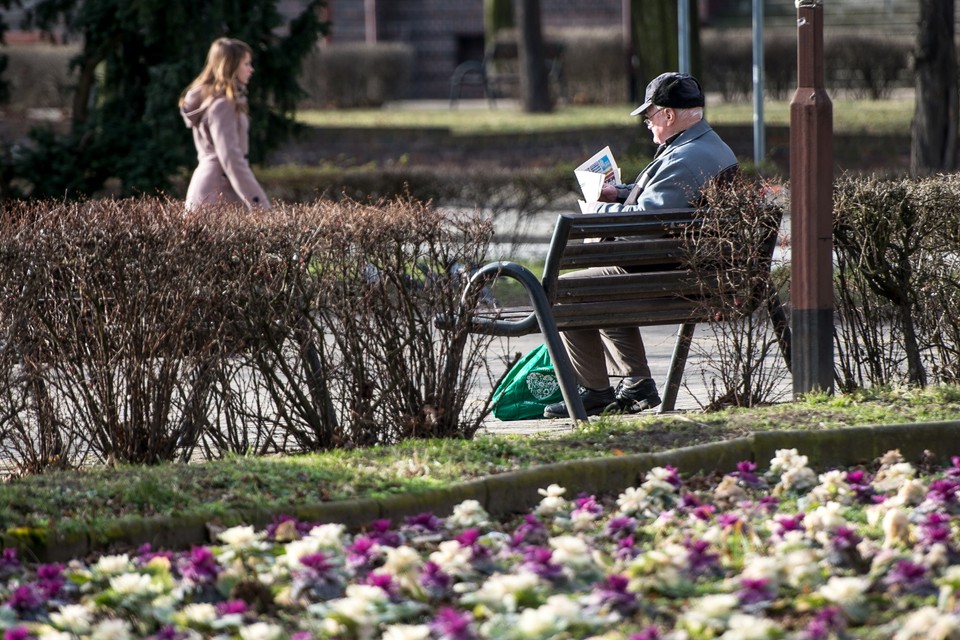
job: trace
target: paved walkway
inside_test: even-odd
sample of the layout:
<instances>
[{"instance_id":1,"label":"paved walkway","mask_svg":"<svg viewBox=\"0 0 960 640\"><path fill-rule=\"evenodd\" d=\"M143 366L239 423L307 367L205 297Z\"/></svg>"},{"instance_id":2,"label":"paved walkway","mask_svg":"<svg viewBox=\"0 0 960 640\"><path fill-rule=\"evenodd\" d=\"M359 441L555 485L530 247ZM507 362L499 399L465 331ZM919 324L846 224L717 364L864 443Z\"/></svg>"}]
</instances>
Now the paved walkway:
<instances>
[{"instance_id":1,"label":"paved walkway","mask_svg":"<svg viewBox=\"0 0 960 640\"><path fill-rule=\"evenodd\" d=\"M700 411L710 398L708 386L711 377L705 366L705 355L715 351L716 342L710 325L698 325L684 373L683 383L678 394L675 413ZM661 390L665 382L679 325L643 328L642 332L652 374ZM481 433L513 434L560 433L573 430L572 421L567 419L547 419L503 422L490 415L485 422ZM544 342L540 333L518 338L497 338L488 348L488 361L494 374L494 379L498 379L506 369L505 362L514 353L527 353ZM789 399L791 380L783 366L778 349L773 349L771 366L775 366L783 374L781 400ZM489 385L478 389L478 394L489 393Z\"/></svg>"}]
</instances>

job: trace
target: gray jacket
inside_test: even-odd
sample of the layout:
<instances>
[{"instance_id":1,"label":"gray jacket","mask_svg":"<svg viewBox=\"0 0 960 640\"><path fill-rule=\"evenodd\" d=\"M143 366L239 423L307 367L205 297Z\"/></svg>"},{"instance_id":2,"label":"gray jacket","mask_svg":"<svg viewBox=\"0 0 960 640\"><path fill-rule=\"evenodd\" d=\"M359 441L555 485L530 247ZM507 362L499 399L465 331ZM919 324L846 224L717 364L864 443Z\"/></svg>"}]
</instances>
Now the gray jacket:
<instances>
[{"instance_id":1,"label":"gray jacket","mask_svg":"<svg viewBox=\"0 0 960 640\"><path fill-rule=\"evenodd\" d=\"M727 144L722 141L705 120L701 120L681 133L661 150L652 162L640 172L634 184L617 186L618 194L622 200L617 203L603 203L597 206L596 212L638 211L695 206L705 185L722 172L737 165L737 158Z\"/></svg>"}]
</instances>

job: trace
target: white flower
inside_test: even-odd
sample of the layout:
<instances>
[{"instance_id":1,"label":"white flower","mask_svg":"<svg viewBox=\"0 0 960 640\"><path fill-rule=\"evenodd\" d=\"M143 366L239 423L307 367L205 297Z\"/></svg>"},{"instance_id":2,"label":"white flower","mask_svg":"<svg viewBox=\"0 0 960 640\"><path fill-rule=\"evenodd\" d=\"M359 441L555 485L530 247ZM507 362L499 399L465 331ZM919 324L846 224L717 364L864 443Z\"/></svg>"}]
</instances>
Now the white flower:
<instances>
[{"instance_id":1,"label":"white flower","mask_svg":"<svg viewBox=\"0 0 960 640\"><path fill-rule=\"evenodd\" d=\"M885 537L883 548L890 548L900 543L909 544L910 530L910 525L908 516L904 511L898 508L892 508L884 515L883 522L883 529Z\"/></svg>"},{"instance_id":2,"label":"white flower","mask_svg":"<svg viewBox=\"0 0 960 640\"><path fill-rule=\"evenodd\" d=\"M907 482L915 478L915 471L911 464L906 462L901 462L881 469L872 483L874 488L878 491L884 493L892 491L897 491Z\"/></svg>"},{"instance_id":3,"label":"white flower","mask_svg":"<svg viewBox=\"0 0 960 640\"><path fill-rule=\"evenodd\" d=\"M437 550L430 554L429 559L434 562L446 573L455 576L465 576L472 572L470 561L472 554L470 548L461 546L459 542L455 540L445 540L439 544Z\"/></svg>"},{"instance_id":4,"label":"white flower","mask_svg":"<svg viewBox=\"0 0 960 640\"><path fill-rule=\"evenodd\" d=\"M794 449L780 449L775 452L775 456L770 463L770 472L781 475L785 472L795 469L803 468L807 466L808 460L807 456L799 455L798 450Z\"/></svg>"},{"instance_id":5,"label":"white flower","mask_svg":"<svg viewBox=\"0 0 960 640\"><path fill-rule=\"evenodd\" d=\"M195 625L208 625L218 618L216 607L208 603L190 603L182 608L181 613L188 624Z\"/></svg>"},{"instance_id":6,"label":"white flower","mask_svg":"<svg viewBox=\"0 0 960 640\"><path fill-rule=\"evenodd\" d=\"M65 631L58 631L48 627L40 630L38 636L39 640L74 640L78 636L73 633Z\"/></svg>"},{"instance_id":7,"label":"white flower","mask_svg":"<svg viewBox=\"0 0 960 640\"><path fill-rule=\"evenodd\" d=\"M936 608L928 606L919 609L905 616L901 627L893 637L893 640L955 640L960 637L960 616L949 614L941 614Z\"/></svg>"},{"instance_id":8,"label":"white flower","mask_svg":"<svg viewBox=\"0 0 960 640\"><path fill-rule=\"evenodd\" d=\"M96 624L90 636L90 640L129 640L133 638L130 623L125 620L114 619L105 619Z\"/></svg>"},{"instance_id":9,"label":"white flower","mask_svg":"<svg viewBox=\"0 0 960 640\"><path fill-rule=\"evenodd\" d=\"M536 509L536 514L544 516L550 516L555 514L568 508L569 504L563 497L566 489L555 484L551 484L547 489L538 489L538 493L544 497L541 501Z\"/></svg>"},{"instance_id":10,"label":"white flower","mask_svg":"<svg viewBox=\"0 0 960 640\"><path fill-rule=\"evenodd\" d=\"M813 471L806 467L787 469L781 476L778 485L785 491L802 491L815 485L816 477Z\"/></svg>"},{"instance_id":11,"label":"white flower","mask_svg":"<svg viewBox=\"0 0 960 640\"><path fill-rule=\"evenodd\" d=\"M384 640L428 640L430 637L430 630L428 626L424 625L407 625L399 624L387 627L381 637Z\"/></svg>"},{"instance_id":12,"label":"white flower","mask_svg":"<svg viewBox=\"0 0 960 640\"><path fill-rule=\"evenodd\" d=\"M518 595L522 593L536 588L540 583L539 577L532 573L525 572L518 574L496 574L488 578L474 594L477 601L496 610L516 611Z\"/></svg>"},{"instance_id":13,"label":"white flower","mask_svg":"<svg viewBox=\"0 0 960 640\"><path fill-rule=\"evenodd\" d=\"M826 584L820 587L818 593L829 601L844 607L858 604L863 598L866 591L870 585L869 580L859 577L846 577L834 576L829 578Z\"/></svg>"},{"instance_id":14,"label":"white flower","mask_svg":"<svg viewBox=\"0 0 960 640\"><path fill-rule=\"evenodd\" d=\"M560 629L559 621L552 613L544 607L540 607L535 609L525 609L521 612L516 624L517 631L524 637L539 638L556 635Z\"/></svg>"},{"instance_id":15,"label":"white flower","mask_svg":"<svg viewBox=\"0 0 960 640\"><path fill-rule=\"evenodd\" d=\"M414 549L408 546L402 546L395 548L388 548L386 552L386 557L382 570L394 576L405 576L416 572L419 568L421 564L421 558L419 553Z\"/></svg>"},{"instance_id":16,"label":"white flower","mask_svg":"<svg viewBox=\"0 0 960 640\"><path fill-rule=\"evenodd\" d=\"M552 559L559 564L574 568L587 566L592 564L592 559L590 546L581 538L574 536L560 536L549 539L549 544L554 550Z\"/></svg>"},{"instance_id":17,"label":"white flower","mask_svg":"<svg viewBox=\"0 0 960 640\"><path fill-rule=\"evenodd\" d=\"M724 628L727 620L738 604L738 597L732 594L713 594L691 601L691 607L679 617L681 627L697 637L716 637L715 633Z\"/></svg>"},{"instance_id":18,"label":"white flower","mask_svg":"<svg viewBox=\"0 0 960 640\"><path fill-rule=\"evenodd\" d=\"M575 511L571 515L571 520L572 526L575 531L585 531L591 529L599 516L586 509L580 509Z\"/></svg>"},{"instance_id":19,"label":"white flower","mask_svg":"<svg viewBox=\"0 0 960 640\"><path fill-rule=\"evenodd\" d=\"M767 619L755 616L738 613L734 613L729 620L727 630L720 636L720 640L767 640L779 637L780 629L775 623Z\"/></svg>"},{"instance_id":20,"label":"white flower","mask_svg":"<svg viewBox=\"0 0 960 640\"><path fill-rule=\"evenodd\" d=\"M346 528L344 524L331 523L318 526L310 530L308 536L316 542L321 549L336 550L341 550L343 547L343 538Z\"/></svg>"},{"instance_id":21,"label":"white flower","mask_svg":"<svg viewBox=\"0 0 960 640\"><path fill-rule=\"evenodd\" d=\"M75 634L80 635L89 631L92 618L91 613L85 606L73 604L63 605L58 611L51 612L50 617L51 622L59 629L71 632Z\"/></svg>"},{"instance_id":22,"label":"white flower","mask_svg":"<svg viewBox=\"0 0 960 640\"><path fill-rule=\"evenodd\" d=\"M239 634L242 640L279 640L285 637L284 629L278 625L262 622L258 622L239 629Z\"/></svg>"},{"instance_id":23,"label":"white flower","mask_svg":"<svg viewBox=\"0 0 960 640\"><path fill-rule=\"evenodd\" d=\"M830 502L813 510L807 514L804 520L804 524L809 534L828 533L833 532L842 527L847 526L847 520L841 515L842 505L836 502Z\"/></svg>"},{"instance_id":24,"label":"white flower","mask_svg":"<svg viewBox=\"0 0 960 640\"><path fill-rule=\"evenodd\" d=\"M159 592L150 575L131 573L121 575L110 578L109 584L111 589L120 594L124 595L141 596L150 595Z\"/></svg>"},{"instance_id":25,"label":"white flower","mask_svg":"<svg viewBox=\"0 0 960 640\"><path fill-rule=\"evenodd\" d=\"M733 594L713 594L705 596L693 601L693 608L699 613L711 619L718 619L727 617L738 605L739 601L737 596Z\"/></svg>"},{"instance_id":26,"label":"white flower","mask_svg":"<svg viewBox=\"0 0 960 640\"><path fill-rule=\"evenodd\" d=\"M454 507L452 514L447 520L447 524L455 528L465 528L481 526L489 522L489 515L477 500L466 500Z\"/></svg>"},{"instance_id":27,"label":"white flower","mask_svg":"<svg viewBox=\"0 0 960 640\"><path fill-rule=\"evenodd\" d=\"M766 580L773 584L778 584L780 581L781 564L780 559L776 557L760 556L751 556L746 559L741 575L741 578L756 580Z\"/></svg>"},{"instance_id":28,"label":"white flower","mask_svg":"<svg viewBox=\"0 0 960 640\"><path fill-rule=\"evenodd\" d=\"M299 540L291 541L284 546L285 553L279 560L280 563L290 568L296 568L300 566L300 560L304 557L318 553L320 550L320 543L316 538L306 537Z\"/></svg>"},{"instance_id":29,"label":"white flower","mask_svg":"<svg viewBox=\"0 0 960 640\"><path fill-rule=\"evenodd\" d=\"M668 469L661 467L655 467L648 472L645 477L645 481L641 486L648 494L661 493L675 493L678 489L667 480L673 477L674 472Z\"/></svg>"},{"instance_id":30,"label":"white flower","mask_svg":"<svg viewBox=\"0 0 960 640\"><path fill-rule=\"evenodd\" d=\"M106 576L124 573L133 568L128 554L123 554L119 555L102 556L92 568L93 572Z\"/></svg>"},{"instance_id":31,"label":"white flower","mask_svg":"<svg viewBox=\"0 0 960 640\"><path fill-rule=\"evenodd\" d=\"M253 526L237 526L225 530L218 535L219 540L229 547L236 549L245 549L255 547L264 536L264 533L256 533Z\"/></svg>"},{"instance_id":32,"label":"white flower","mask_svg":"<svg viewBox=\"0 0 960 640\"><path fill-rule=\"evenodd\" d=\"M813 586L823 581L819 563L819 556L813 549L793 549L782 556L782 570L785 576L786 583L795 589L801 590L809 586Z\"/></svg>"},{"instance_id":33,"label":"white flower","mask_svg":"<svg viewBox=\"0 0 960 640\"><path fill-rule=\"evenodd\" d=\"M905 505L920 505L925 499L927 492L927 486L921 481L917 479L911 479L903 482L898 491L896 497Z\"/></svg>"},{"instance_id":34,"label":"white flower","mask_svg":"<svg viewBox=\"0 0 960 640\"><path fill-rule=\"evenodd\" d=\"M644 489L631 487L626 489L618 496L617 503L619 508L619 512L626 515L630 515L641 512L646 506L648 495Z\"/></svg>"}]
</instances>

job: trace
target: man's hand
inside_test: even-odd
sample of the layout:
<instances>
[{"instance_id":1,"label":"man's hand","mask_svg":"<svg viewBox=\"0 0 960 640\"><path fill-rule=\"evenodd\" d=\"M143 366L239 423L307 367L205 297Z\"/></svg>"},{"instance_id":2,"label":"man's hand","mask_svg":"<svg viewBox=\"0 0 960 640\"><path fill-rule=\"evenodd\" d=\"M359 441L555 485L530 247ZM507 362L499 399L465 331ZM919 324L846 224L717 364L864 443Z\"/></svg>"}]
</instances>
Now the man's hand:
<instances>
[{"instance_id":1,"label":"man's hand","mask_svg":"<svg viewBox=\"0 0 960 640\"><path fill-rule=\"evenodd\" d=\"M601 188L600 196L599 197L599 201L604 202L617 202L617 189L612 185L608 184L604 184Z\"/></svg>"}]
</instances>

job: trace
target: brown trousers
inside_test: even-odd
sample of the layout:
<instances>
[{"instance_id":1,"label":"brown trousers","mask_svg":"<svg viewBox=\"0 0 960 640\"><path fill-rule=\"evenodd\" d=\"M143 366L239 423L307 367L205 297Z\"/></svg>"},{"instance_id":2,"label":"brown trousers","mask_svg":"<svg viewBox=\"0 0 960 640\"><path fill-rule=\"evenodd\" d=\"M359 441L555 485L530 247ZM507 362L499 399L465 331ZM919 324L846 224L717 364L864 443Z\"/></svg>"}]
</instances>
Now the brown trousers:
<instances>
[{"instance_id":1,"label":"brown trousers","mask_svg":"<svg viewBox=\"0 0 960 640\"><path fill-rule=\"evenodd\" d=\"M644 346L639 329L635 327L600 330L574 330L561 332L561 336L568 352L579 384L593 390L601 390L611 386L609 376L611 371L616 375L644 378L651 377ZM562 275L559 278L575 276L579 278L600 276L625 273L621 267L596 267Z\"/></svg>"}]
</instances>

